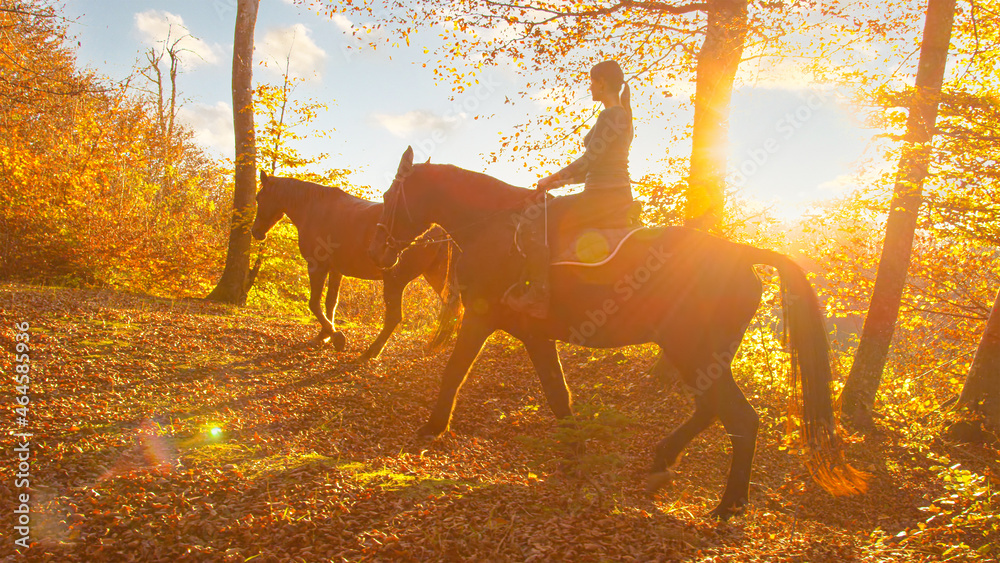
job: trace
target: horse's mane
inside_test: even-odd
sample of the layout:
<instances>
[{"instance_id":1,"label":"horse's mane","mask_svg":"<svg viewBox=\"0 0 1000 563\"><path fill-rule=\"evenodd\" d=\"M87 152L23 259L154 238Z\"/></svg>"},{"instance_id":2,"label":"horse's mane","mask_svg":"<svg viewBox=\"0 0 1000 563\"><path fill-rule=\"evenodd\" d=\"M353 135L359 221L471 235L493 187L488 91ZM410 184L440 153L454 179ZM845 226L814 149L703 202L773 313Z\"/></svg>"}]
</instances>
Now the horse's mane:
<instances>
[{"instance_id":1,"label":"horse's mane","mask_svg":"<svg viewBox=\"0 0 1000 563\"><path fill-rule=\"evenodd\" d=\"M337 187L323 185L293 178L272 176L270 179L273 186L279 190L287 205L295 205L335 198L349 198L361 201L367 201L352 195Z\"/></svg>"},{"instance_id":2,"label":"horse's mane","mask_svg":"<svg viewBox=\"0 0 1000 563\"><path fill-rule=\"evenodd\" d=\"M439 164L423 163L413 165L414 171L420 170L435 177L439 181L443 181L460 184L463 190L478 191L485 190L505 192L518 199L523 199L527 189L515 186L483 173L468 170L449 164Z\"/></svg>"}]
</instances>

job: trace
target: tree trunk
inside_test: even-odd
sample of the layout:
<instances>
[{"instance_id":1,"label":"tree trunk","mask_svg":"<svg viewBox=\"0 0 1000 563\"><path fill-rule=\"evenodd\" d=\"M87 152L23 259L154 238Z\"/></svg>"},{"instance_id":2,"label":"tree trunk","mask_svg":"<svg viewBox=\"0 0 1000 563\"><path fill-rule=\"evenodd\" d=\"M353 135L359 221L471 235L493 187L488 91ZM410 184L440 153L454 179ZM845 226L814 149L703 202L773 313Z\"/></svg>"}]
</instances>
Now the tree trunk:
<instances>
[{"instance_id":1,"label":"tree trunk","mask_svg":"<svg viewBox=\"0 0 1000 563\"><path fill-rule=\"evenodd\" d=\"M984 332L958 402L958 408L965 411L965 420L958 421L951 426L948 433L954 438L968 442L997 441L1000 437L1000 292L998 292Z\"/></svg>"},{"instance_id":2,"label":"tree trunk","mask_svg":"<svg viewBox=\"0 0 1000 563\"><path fill-rule=\"evenodd\" d=\"M237 6L232 73L232 88L235 138L235 184L231 228L224 271L218 284L207 298L211 300L244 305L250 286L248 280L250 268L250 247L251 241L250 226L254 218L256 186L256 152L254 126L252 76L254 32L259 0L239 0Z\"/></svg>"},{"instance_id":3,"label":"tree trunk","mask_svg":"<svg viewBox=\"0 0 1000 563\"><path fill-rule=\"evenodd\" d=\"M899 163L874 290L853 365L842 395L843 416L858 427L870 426L875 401L895 327L909 264L924 180L927 175L939 99L949 47L956 0L929 0L913 97L910 104L905 141Z\"/></svg>"},{"instance_id":4,"label":"tree trunk","mask_svg":"<svg viewBox=\"0 0 1000 563\"><path fill-rule=\"evenodd\" d=\"M741 60L747 31L747 0L716 0L709 2L706 36L698 55L696 74L696 85L691 164L686 193L686 222L688 226L709 230L715 227L721 222L724 205L725 179L727 164L729 115L734 77Z\"/></svg>"}]
</instances>

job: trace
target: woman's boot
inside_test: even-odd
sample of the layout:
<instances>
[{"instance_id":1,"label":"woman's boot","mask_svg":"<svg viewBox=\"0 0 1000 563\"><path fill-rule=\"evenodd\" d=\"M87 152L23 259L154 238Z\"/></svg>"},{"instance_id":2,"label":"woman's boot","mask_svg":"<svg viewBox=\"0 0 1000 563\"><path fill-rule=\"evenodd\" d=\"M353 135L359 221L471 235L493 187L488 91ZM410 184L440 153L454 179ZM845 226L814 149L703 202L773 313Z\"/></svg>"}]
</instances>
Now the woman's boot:
<instances>
[{"instance_id":1,"label":"woman's boot","mask_svg":"<svg viewBox=\"0 0 1000 563\"><path fill-rule=\"evenodd\" d=\"M525 262L525 279L523 283L516 284L507 290L503 298L503 303L516 311L541 319L548 318L550 294L549 287L549 268L550 256L549 249L544 242L544 233L540 232L543 227L541 219L529 220L526 225L524 242Z\"/></svg>"}]
</instances>

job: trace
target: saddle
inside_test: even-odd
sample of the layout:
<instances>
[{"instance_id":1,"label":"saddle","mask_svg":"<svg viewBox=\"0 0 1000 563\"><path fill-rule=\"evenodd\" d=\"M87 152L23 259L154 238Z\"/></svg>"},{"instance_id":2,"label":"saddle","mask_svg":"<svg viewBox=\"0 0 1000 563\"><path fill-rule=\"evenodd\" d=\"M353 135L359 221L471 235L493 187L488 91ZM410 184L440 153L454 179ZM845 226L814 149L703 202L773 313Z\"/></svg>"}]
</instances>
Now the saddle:
<instances>
[{"instance_id":1,"label":"saddle","mask_svg":"<svg viewBox=\"0 0 1000 563\"><path fill-rule=\"evenodd\" d=\"M550 224L548 234L550 266L598 266L604 264L614 256L623 243L642 227L640 220L641 208L637 201L616 210L610 210L609 216L627 217L627 221L618 225L580 226L578 220L567 220L559 224ZM517 221L513 242L521 254L525 254L524 250L531 242L524 239L538 235L527 231L529 220L522 218Z\"/></svg>"},{"instance_id":2,"label":"saddle","mask_svg":"<svg viewBox=\"0 0 1000 563\"><path fill-rule=\"evenodd\" d=\"M629 237L641 229L641 227L631 227L629 228L599 229L586 229L579 233L571 243L554 250L551 256L550 266L599 266L609 261Z\"/></svg>"}]
</instances>

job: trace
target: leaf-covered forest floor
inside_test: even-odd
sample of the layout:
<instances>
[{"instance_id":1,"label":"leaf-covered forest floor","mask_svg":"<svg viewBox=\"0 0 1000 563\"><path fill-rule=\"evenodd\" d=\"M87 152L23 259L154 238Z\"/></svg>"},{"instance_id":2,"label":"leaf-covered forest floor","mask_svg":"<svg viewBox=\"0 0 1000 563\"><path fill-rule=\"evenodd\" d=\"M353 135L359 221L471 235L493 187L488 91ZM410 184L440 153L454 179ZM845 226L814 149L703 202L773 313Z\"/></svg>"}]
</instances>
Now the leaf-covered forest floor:
<instances>
[{"instance_id":1,"label":"leaf-covered forest floor","mask_svg":"<svg viewBox=\"0 0 1000 563\"><path fill-rule=\"evenodd\" d=\"M597 352L564 345L561 354L581 421L575 433L586 440L586 453L574 455L565 446L570 431L558 429L520 343L500 333L491 338L461 392L450 434L432 443L416 443L411 436L429 412L450 347L428 356L421 351L430 329L398 331L379 360L361 366L351 363L379 329L378 325L348 325L348 351L308 344L318 329L312 320L195 301L173 301L113 292L0 285L0 341L11 351L14 322L30 322L32 379L28 431L33 432L31 548L13 554L14 467L13 437L4 431L0 506L3 510L0 559L42 561L321 561L326 560L467 561L891 561L986 560L997 557L996 516L976 517L974 501L952 486L966 467L990 478L980 482L992 499L998 484L996 451L948 444L934 438L916 439L907 424L882 422L876 432L848 447L855 465L874 474L868 495L836 499L815 486L798 458L782 450L785 400L745 373L737 378L763 419L747 514L721 524L704 518L721 494L730 446L719 423L693 441L680 463L677 482L651 499L643 489L653 446L688 415L692 403L678 387L645 374L656 352L649 347ZM12 354L3 355L3 405L13 405Z\"/></svg>"}]
</instances>

